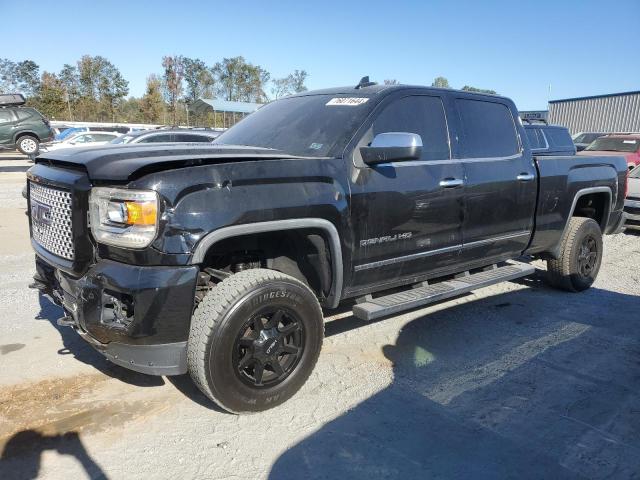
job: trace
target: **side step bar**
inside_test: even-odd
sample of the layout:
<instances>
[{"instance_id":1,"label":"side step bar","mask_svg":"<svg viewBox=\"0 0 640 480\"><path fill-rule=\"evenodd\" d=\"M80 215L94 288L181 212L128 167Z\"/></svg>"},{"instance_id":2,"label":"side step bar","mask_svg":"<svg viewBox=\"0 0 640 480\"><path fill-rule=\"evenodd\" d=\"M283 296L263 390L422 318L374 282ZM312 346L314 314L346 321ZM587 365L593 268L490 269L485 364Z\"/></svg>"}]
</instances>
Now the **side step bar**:
<instances>
[{"instance_id":1,"label":"side step bar","mask_svg":"<svg viewBox=\"0 0 640 480\"><path fill-rule=\"evenodd\" d=\"M426 305L445 299L461 295L480 288L526 276L534 273L535 269L532 265L520 263L514 263L472 274L460 275L453 279L429 285L419 286L413 289L375 298L367 298L364 302L356 304L353 308L353 314L358 318L369 321Z\"/></svg>"}]
</instances>

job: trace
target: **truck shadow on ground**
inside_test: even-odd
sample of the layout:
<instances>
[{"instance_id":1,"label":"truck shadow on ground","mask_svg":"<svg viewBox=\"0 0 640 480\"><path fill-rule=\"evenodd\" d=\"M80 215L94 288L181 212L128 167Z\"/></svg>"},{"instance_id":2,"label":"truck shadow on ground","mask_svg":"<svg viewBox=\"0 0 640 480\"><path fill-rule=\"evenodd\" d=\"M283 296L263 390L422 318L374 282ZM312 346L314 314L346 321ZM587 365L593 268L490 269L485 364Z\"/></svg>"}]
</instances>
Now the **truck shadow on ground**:
<instances>
[{"instance_id":1,"label":"truck shadow on ground","mask_svg":"<svg viewBox=\"0 0 640 480\"><path fill-rule=\"evenodd\" d=\"M394 383L286 451L272 466L271 479L390 478L634 478L640 470L640 334L637 315L629 314L640 307L639 297L595 288L577 295L547 289L537 276L520 282L531 287L454 306L411 321L403 327L394 345L384 346L383 353L393 363ZM327 336L361 326L359 320L348 318L327 324Z\"/></svg>"},{"instance_id":2,"label":"truck shadow on ground","mask_svg":"<svg viewBox=\"0 0 640 480\"><path fill-rule=\"evenodd\" d=\"M14 435L5 443L0 460L0 478L7 480L18 479L23 480L39 478L42 453L46 451L54 451L61 455L66 455L76 458L90 479L107 479L106 475L101 468L88 453L77 432L68 432L63 434L47 435L34 430L23 430Z\"/></svg>"},{"instance_id":3,"label":"truck shadow on ground","mask_svg":"<svg viewBox=\"0 0 640 480\"><path fill-rule=\"evenodd\" d=\"M95 368L104 374L132 385L146 387L155 387L164 385L164 381L162 377L142 374L121 367L110 362L85 341L70 327L62 327L57 324L57 319L64 315L62 308L53 303L48 297L39 293L39 299L40 311L36 317L37 320L42 320L49 321L52 325L59 333L63 342L63 348L57 352L61 355L73 355L75 359L91 366Z\"/></svg>"}]
</instances>

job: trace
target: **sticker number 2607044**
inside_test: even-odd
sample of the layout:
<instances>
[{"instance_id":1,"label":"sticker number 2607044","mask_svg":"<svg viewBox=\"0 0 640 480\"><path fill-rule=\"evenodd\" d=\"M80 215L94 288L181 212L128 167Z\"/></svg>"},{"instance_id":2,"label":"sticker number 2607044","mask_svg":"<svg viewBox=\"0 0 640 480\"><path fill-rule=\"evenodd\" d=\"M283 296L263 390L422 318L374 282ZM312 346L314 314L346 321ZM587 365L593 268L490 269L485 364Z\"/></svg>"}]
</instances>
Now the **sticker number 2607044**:
<instances>
[{"instance_id":1,"label":"sticker number 2607044","mask_svg":"<svg viewBox=\"0 0 640 480\"><path fill-rule=\"evenodd\" d=\"M326 103L327 106L358 106L363 104L367 102L369 98L363 97L335 97Z\"/></svg>"}]
</instances>

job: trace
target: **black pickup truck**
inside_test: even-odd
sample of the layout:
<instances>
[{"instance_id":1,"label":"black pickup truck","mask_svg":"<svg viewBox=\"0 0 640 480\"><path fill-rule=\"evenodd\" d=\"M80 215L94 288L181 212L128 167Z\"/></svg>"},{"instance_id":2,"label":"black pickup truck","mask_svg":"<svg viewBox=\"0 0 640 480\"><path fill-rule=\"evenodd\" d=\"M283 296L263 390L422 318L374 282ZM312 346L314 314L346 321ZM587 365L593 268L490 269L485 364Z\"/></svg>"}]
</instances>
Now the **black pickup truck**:
<instances>
[{"instance_id":1,"label":"black pickup truck","mask_svg":"<svg viewBox=\"0 0 640 480\"><path fill-rule=\"evenodd\" d=\"M36 254L35 288L52 297L66 312L57 323L70 326L115 364L154 375L190 374L201 391L231 412L260 411L285 402L303 385L317 361L323 338L323 311L346 305L361 319L375 319L534 272L527 258L547 258L550 284L569 291L586 290L596 278L603 256L602 235L621 229L628 166L622 157L534 157L512 101L503 97L424 87L373 85L362 81L358 86L297 94L266 105L220 136L213 145L196 144L100 147L89 150L61 150L40 156L27 174L31 238Z\"/></svg>"}]
</instances>

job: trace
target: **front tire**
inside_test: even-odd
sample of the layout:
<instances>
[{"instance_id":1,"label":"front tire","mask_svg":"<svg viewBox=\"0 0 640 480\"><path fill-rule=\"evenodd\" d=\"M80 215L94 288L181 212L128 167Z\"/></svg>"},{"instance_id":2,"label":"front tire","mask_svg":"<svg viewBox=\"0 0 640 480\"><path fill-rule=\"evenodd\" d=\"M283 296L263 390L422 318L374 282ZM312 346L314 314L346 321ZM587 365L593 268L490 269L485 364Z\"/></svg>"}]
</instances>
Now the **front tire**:
<instances>
[{"instance_id":1,"label":"front tire","mask_svg":"<svg viewBox=\"0 0 640 480\"><path fill-rule=\"evenodd\" d=\"M584 291L592 285L596 278L601 265L603 250L602 232L597 222L590 218L572 217L562 239L560 256L556 259L548 260L547 265L548 278L551 285L557 288L574 292Z\"/></svg>"},{"instance_id":2,"label":"front tire","mask_svg":"<svg viewBox=\"0 0 640 480\"><path fill-rule=\"evenodd\" d=\"M283 403L295 394L309 377L318 359L324 334L323 314L314 293L300 281L279 272L263 269L250 269L230 276L207 293L196 309L192 319L187 351L189 371L195 383L205 395L227 411L234 413L263 411Z\"/></svg>"},{"instance_id":3,"label":"front tire","mask_svg":"<svg viewBox=\"0 0 640 480\"><path fill-rule=\"evenodd\" d=\"M39 140L35 137L31 135L23 135L18 139L17 144L17 148L22 154L27 155L36 155L39 151Z\"/></svg>"}]
</instances>

